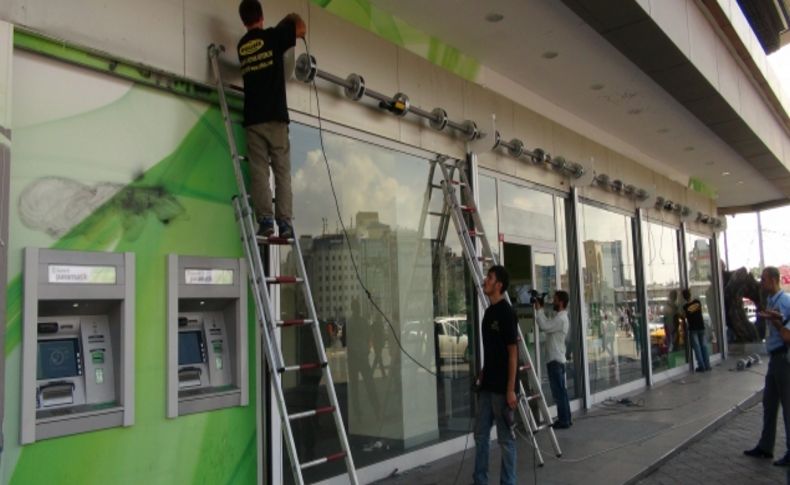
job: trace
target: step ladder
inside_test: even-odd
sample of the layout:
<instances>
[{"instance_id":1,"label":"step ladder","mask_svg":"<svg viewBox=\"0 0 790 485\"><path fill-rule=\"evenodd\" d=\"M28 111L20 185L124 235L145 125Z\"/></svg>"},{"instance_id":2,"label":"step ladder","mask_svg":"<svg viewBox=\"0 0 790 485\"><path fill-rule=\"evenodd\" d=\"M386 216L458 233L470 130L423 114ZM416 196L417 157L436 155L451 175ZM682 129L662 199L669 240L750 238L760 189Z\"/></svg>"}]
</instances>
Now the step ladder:
<instances>
[{"instance_id":1,"label":"step ladder","mask_svg":"<svg viewBox=\"0 0 790 485\"><path fill-rule=\"evenodd\" d=\"M250 205L241 170L240 162L246 158L239 155L233 133L233 124L230 115L219 66L219 56L224 51L223 47L212 44L208 49L210 62L216 80L218 96L239 192L233 199L235 214L239 225L256 308L257 321L261 329L262 347L266 358L281 421L282 429L295 483L299 485L304 485L303 470L343 459L351 485L359 484L322 339L319 324L298 238L262 237L256 236L254 214ZM291 424L294 421L325 414L332 414L341 448L338 452L300 464ZM328 395L330 405L306 411L289 413L282 384L283 374L291 372L314 371L320 369ZM278 329L305 327L311 327L318 358L317 362L285 363L276 335ZM269 286L295 284L301 288L307 308L307 318L277 319L269 293ZM266 276L261 251L273 246L289 246L294 256L297 275Z\"/></svg>"},{"instance_id":2,"label":"step ladder","mask_svg":"<svg viewBox=\"0 0 790 485\"><path fill-rule=\"evenodd\" d=\"M497 264L496 258L483 231L483 227L466 171L464 160L457 160L441 156L432 161L431 174L426 191L426 198L423 205L425 214L439 217L437 240L435 244L443 246L451 218L457 233L469 268L472 275L481 309L488 308L489 301L483 290L483 283L489 267ZM541 450L538 445L536 435L543 430L547 430L556 456L560 457L562 453L552 426L552 421L539 378L520 328L518 328L519 363L518 372L518 413L530 439L540 466L544 464ZM428 212L431 194L440 189L444 200L442 212ZM530 406L532 402L536 402L541 419L538 421L532 412ZM441 179L438 185L433 182L433 174L437 166L441 172ZM526 374L529 393L525 392L522 378ZM422 216L420 228L423 229L425 222ZM509 297L506 292L505 297L510 304ZM471 230L467 221L471 222Z\"/></svg>"}]
</instances>

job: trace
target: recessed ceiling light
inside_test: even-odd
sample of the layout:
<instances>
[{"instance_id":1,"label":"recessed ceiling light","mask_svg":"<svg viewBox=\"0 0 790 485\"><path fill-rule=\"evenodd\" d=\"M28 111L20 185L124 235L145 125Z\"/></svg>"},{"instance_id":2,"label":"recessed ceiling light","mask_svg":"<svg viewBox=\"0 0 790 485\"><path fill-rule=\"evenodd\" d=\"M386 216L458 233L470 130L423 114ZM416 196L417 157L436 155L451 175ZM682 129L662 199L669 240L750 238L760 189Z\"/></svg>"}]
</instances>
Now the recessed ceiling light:
<instances>
[{"instance_id":1,"label":"recessed ceiling light","mask_svg":"<svg viewBox=\"0 0 790 485\"><path fill-rule=\"evenodd\" d=\"M639 108L636 108L628 110L628 114L633 115L637 115L641 113L643 109Z\"/></svg>"},{"instance_id":2,"label":"recessed ceiling light","mask_svg":"<svg viewBox=\"0 0 790 485\"><path fill-rule=\"evenodd\" d=\"M742 180L740 180L736 182L736 184L741 185L745 182Z\"/></svg>"},{"instance_id":3,"label":"recessed ceiling light","mask_svg":"<svg viewBox=\"0 0 790 485\"><path fill-rule=\"evenodd\" d=\"M684 149L684 151L690 152L695 150L695 147L691 146L686 146Z\"/></svg>"},{"instance_id":4,"label":"recessed ceiling light","mask_svg":"<svg viewBox=\"0 0 790 485\"><path fill-rule=\"evenodd\" d=\"M504 17L502 14L494 12L490 12L492 13L488 13L485 17L485 20L492 23L500 22Z\"/></svg>"},{"instance_id":5,"label":"recessed ceiling light","mask_svg":"<svg viewBox=\"0 0 790 485\"><path fill-rule=\"evenodd\" d=\"M544 59L548 59L550 60L555 58L558 57L559 54L557 52L553 51L547 51L543 53L542 56Z\"/></svg>"},{"instance_id":6,"label":"recessed ceiling light","mask_svg":"<svg viewBox=\"0 0 790 485\"><path fill-rule=\"evenodd\" d=\"M664 134L669 132L670 130L667 128L661 128L656 131L659 133L660 133Z\"/></svg>"},{"instance_id":7,"label":"recessed ceiling light","mask_svg":"<svg viewBox=\"0 0 790 485\"><path fill-rule=\"evenodd\" d=\"M725 176L729 176L731 173L729 171L725 171L720 175Z\"/></svg>"},{"instance_id":8,"label":"recessed ceiling light","mask_svg":"<svg viewBox=\"0 0 790 485\"><path fill-rule=\"evenodd\" d=\"M590 89L596 91L602 90L604 87L604 85L599 83L595 83L595 84L590 85Z\"/></svg>"}]
</instances>

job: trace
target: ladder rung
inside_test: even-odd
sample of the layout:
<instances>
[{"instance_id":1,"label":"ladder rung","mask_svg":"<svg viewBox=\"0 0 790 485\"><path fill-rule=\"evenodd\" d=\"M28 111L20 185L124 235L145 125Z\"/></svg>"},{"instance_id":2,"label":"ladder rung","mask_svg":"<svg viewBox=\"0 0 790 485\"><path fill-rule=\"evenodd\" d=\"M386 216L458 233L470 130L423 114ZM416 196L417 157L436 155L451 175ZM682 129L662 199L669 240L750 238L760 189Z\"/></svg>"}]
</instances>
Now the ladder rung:
<instances>
[{"instance_id":1,"label":"ladder rung","mask_svg":"<svg viewBox=\"0 0 790 485\"><path fill-rule=\"evenodd\" d=\"M427 213L432 216L436 216L440 217L444 215L444 213L442 212L431 211L431 212Z\"/></svg>"},{"instance_id":2,"label":"ladder rung","mask_svg":"<svg viewBox=\"0 0 790 485\"><path fill-rule=\"evenodd\" d=\"M530 369L532 367L528 364L524 364L526 365L523 365L518 368L519 372L522 372Z\"/></svg>"},{"instance_id":3,"label":"ladder rung","mask_svg":"<svg viewBox=\"0 0 790 485\"><path fill-rule=\"evenodd\" d=\"M297 413L295 413L288 416L289 420L295 420L318 415L331 413L336 409L332 406L325 406L327 407L316 408L318 409Z\"/></svg>"},{"instance_id":4,"label":"ladder rung","mask_svg":"<svg viewBox=\"0 0 790 485\"><path fill-rule=\"evenodd\" d=\"M551 426L551 424L544 424L546 423L539 425L536 428L535 432L550 428Z\"/></svg>"},{"instance_id":5,"label":"ladder rung","mask_svg":"<svg viewBox=\"0 0 790 485\"><path fill-rule=\"evenodd\" d=\"M299 465L302 470L329 462L338 460L342 459L346 456L346 452L340 452Z\"/></svg>"},{"instance_id":6,"label":"ladder rung","mask_svg":"<svg viewBox=\"0 0 790 485\"><path fill-rule=\"evenodd\" d=\"M485 262L493 261L493 258L490 257L480 256L476 258L478 261Z\"/></svg>"},{"instance_id":7,"label":"ladder rung","mask_svg":"<svg viewBox=\"0 0 790 485\"><path fill-rule=\"evenodd\" d=\"M483 237L485 234L482 232L471 229L473 230L469 230L468 233L470 236L471 237Z\"/></svg>"},{"instance_id":8,"label":"ladder rung","mask_svg":"<svg viewBox=\"0 0 790 485\"><path fill-rule=\"evenodd\" d=\"M438 184L431 184L431 188L436 189L441 189L442 187L442 185Z\"/></svg>"},{"instance_id":9,"label":"ladder rung","mask_svg":"<svg viewBox=\"0 0 790 485\"><path fill-rule=\"evenodd\" d=\"M462 205L460 206L459 206L462 211L468 213L472 213L476 212L476 208L472 206L468 206Z\"/></svg>"},{"instance_id":10,"label":"ladder rung","mask_svg":"<svg viewBox=\"0 0 790 485\"><path fill-rule=\"evenodd\" d=\"M286 320L280 320L276 321L276 325L280 327L285 327L298 326L305 325L314 323L312 319L290 319Z\"/></svg>"},{"instance_id":11,"label":"ladder rung","mask_svg":"<svg viewBox=\"0 0 790 485\"><path fill-rule=\"evenodd\" d=\"M296 365L286 366L283 367L277 370L281 373L290 371L307 370L326 367L327 363L316 362L314 363L305 363Z\"/></svg>"},{"instance_id":12,"label":"ladder rung","mask_svg":"<svg viewBox=\"0 0 790 485\"><path fill-rule=\"evenodd\" d=\"M540 394L533 394L535 395L527 396L527 401L530 401L541 398L540 397Z\"/></svg>"},{"instance_id":13,"label":"ladder rung","mask_svg":"<svg viewBox=\"0 0 790 485\"><path fill-rule=\"evenodd\" d=\"M294 238L283 238L275 236L268 237L260 236L256 236L256 239L259 245L289 245L294 242Z\"/></svg>"},{"instance_id":14,"label":"ladder rung","mask_svg":"<svg viewBox=\"0 0 790 485\"><path fill-rule=\"evenodd\" d=\"M265 278L265 282L272 284L280 284L299 283L304 282L303 278L292 276L278 276L274 277L269 277Z\"/></svg>"}]
</instances>

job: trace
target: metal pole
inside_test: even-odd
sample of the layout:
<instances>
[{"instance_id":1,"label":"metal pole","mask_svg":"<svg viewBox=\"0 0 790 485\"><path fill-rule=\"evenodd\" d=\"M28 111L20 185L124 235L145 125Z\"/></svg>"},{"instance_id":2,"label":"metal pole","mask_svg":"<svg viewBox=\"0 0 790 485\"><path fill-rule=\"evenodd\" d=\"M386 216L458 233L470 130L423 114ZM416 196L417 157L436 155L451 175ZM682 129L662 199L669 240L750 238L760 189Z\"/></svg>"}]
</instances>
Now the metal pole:
<instances>
[{"instance_id":1,"label":"metal pole","mask_svg":"<svg viewBox=\"0 0 790 485\"><path fill-rule=\"evenodd\" d=\"M582 263L583 249L583 242L581 236L581 226L579 191L578 187L572 187L570 194L569 220L568 231L570 236L569 247L569 252L573 260L573 276L578 290L574 302L578 308L579 338L577 342L580 349L580 362L583 379L583 390L584 396L583 403L584 409L590 409L592 405L592 396L588 363L587 333L589 321L585 317L586 311L586 301L584 293L585 287Z\"/></svg>"},{"instance_id":2,"label":"metal pole","mask_svg":"<svg viewBox=\"0 0 790 485\"><path fill-rule=\"evenodd\" d=\"M759 266L760 270L764 269L765 265L764 254L763 235L761 219L761 212L757 210L756 214L757 218L757 230L759 253Z\"/></svg>"}]
</instances>

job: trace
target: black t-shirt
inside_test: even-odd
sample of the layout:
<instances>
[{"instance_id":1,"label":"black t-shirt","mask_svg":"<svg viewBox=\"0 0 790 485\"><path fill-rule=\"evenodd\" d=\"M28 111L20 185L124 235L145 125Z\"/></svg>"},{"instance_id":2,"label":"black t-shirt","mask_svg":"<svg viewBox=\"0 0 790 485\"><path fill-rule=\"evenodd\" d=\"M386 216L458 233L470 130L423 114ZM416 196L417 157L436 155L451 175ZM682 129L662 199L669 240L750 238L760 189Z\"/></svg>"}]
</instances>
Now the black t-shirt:
<instances>
[{"instance_id":1,"label":"black t-shirt","mask_svg":"<svg viewBox=\"0 0 790 485\"><path fill-rule=\"evenodd\" d=\"M517 345L517 318L514 311L507 301L503 299L497 303L488 307L485 311L481 327L482 331L484 355L483 377L481 388L487 391L502 394L507 392L508 366L508 358L507 345Z\"/></svg>"},{"instance_id":2,"label":"black t-shirt","mask_svg":"<svg viewBox=\"0 0 790 485\"><path fill-rule=\"evenodd\" d=\"M698 299L694 299L683 306L687 321L689 325L689 330L705 330L705 326L702 311L702 307L701 303Z\"/></svg>"},{"instance_id":3,"label":"black t-shirt","mask_svg":"<svg viewBox=\"0 0 790 485\"><path fill-rule=\"evenodd\" d=\"M273 121L289 122L287 106L283 60L283 53L295 45L296 39L295 23L291 20L285 19L274 28L260 29L252 29L245 34L238 43L237 50L244 83L244 126Z\"/></svg>"}]
</instances>

